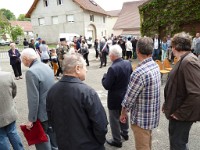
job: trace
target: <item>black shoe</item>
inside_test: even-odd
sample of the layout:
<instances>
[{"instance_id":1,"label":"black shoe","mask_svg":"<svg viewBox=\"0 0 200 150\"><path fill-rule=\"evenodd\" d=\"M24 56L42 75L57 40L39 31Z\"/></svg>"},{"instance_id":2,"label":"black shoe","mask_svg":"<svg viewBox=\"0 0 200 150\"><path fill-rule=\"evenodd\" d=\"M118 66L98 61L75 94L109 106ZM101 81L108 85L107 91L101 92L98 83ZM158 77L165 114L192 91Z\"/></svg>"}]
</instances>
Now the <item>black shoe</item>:
<instances>
[{"instance_id":1,"label":"black shoe","mask_svg":"<svg viewBox=\"0 0 200 150\"><path fill-rule=\"evenodd\" d=\"M122 147L122 143L120 141L119 143L112 140L106 140L107 144L108 144L115 147L121 148Z\"/></svg>"},{"instance_id":2,"label":"black shoe","mask_svg":"<svg viewBox=\"0 0 200 150\"><path fill-rule=\"evenodd\" d=\"M122 134L124 133L120 133L121 137L122 136L125 141L127 141L129 138L129 136L127 135Z\"/></svg>"},{"instance_id":3,"label":"black shoe","mask_svg":"<svg viewBox=\"0 0 200 150\"><path fill-rule=\"evenodd\" d=\"M102 66L98 67L101 68L102 68Z\"/></svg>"}]
</instances>

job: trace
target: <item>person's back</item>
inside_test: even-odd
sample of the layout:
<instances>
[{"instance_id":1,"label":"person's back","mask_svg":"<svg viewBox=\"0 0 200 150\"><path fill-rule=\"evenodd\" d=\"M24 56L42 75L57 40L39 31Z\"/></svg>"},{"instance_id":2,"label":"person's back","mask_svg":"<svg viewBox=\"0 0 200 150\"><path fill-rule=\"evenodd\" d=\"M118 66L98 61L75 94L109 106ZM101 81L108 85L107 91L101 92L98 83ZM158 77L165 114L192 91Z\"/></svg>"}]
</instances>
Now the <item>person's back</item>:
<instances>
[{"instance_id":1,"label":"person's back","mask_svg":"<svg viewBox=\"0 0 200 150\"><path fill-rule=\"evenodd\" d=\"M96 139L93 134L93 127L91 123L90 119L96 119L94 118L88 118L88 114L91 113L88 108L95 105L92 103L98 103L101 101L92 101L89 96L96 96L96 92L76 78L70 77L65 77L60 79L58 83L50 89L47 99L51 96L51 100L56 99L56 101L49 101L49 106L53 110L51 114L53 119L54 123L52 125L55 130L57 136L59 148L63 149L78 150L94 150L92 149L98 150L105 149L101 142ZM62 93L62 96L54 95L50 93ZM97 111L103 108L100 107L96 107ZM53 117L54 116L59 116L57 117ZM101 120L97 120L97 122L99 121Z\"/></svg>"},{"instance_id":2,"label":"person's back","mask_svg":"<svg viewBox=\"0 0 200 150\"><path fill-rule=\"evenodd\" d=\"M10 144L12 145L13 149L18 150L24 150L21 139L18 133L16 128L17 112L15 107L14 100L13 100L16 95L17 91L17 88L15 83L12 77L12 74L8 72L6 72L0 71L0 105L1 103L0 108L0 149L5 150L11 149L10 148ZM8 141L9 139L10 143Z\"/></svg>"},{"instance_id":3,"label":"person's back","mask_svg":"<svg viewBox=\"0 0 200 150\"><path fill-rule=\"evenodd\" d=\"M1 103L0 110L0 127L2 127L6 125L8 125L8 123L10 123L16 120L17 118L17 112L14 106L14 102L13 99L16 95L16 86L12 78L12 77L11 73L2 71L0 71L0 96L1 94L0 103ZM8 115L5 115L6 114Z\"/></svg>"},{"instance_id":4,"label":"person's back","mask_svg":"<svg viewBox=\"0 0 200 150\"><path fill-rule=\"evenodd\" d=\"M49 91L47 95L47 110L49 121L56 133L57 141L59 149L68 150L104 150L105 135L107 132L107 120L105 112L97 93L91 88L82 82L84 80L86 72L86 66L85 62L83 58L80 54L76 53L76 54L67 55L63 61L63 71L64 75Z\"/></svg>"},{"instance_id":5,"label":"person's back","mask_svg":"<svg viewBox=\"0 0 200 150\"><path fill-rule=\"evenodd\" d=\"M38 61L34 62L32 66L31 66L29 70L27 70L26 77L28 73L29 77L32 73L32 77L34 78L30 78L26 81L34 80L34 84L36 85L37 91L39 95L39 100L37 116L41 121L45 121L48 120L46 110L46 97L47 93L50 88L54 83L54 75L52 69L48 66L43 63L42 63ZM27 90L31 92L28 93L31 93L33 87L30 89L29 87L31 86L27 85ZM30 98L32 99L34 97ZM35 108L33 107L32 107L33 109ZM31 115L30 113L31 117L33 114ZM33 95L29 95L31 96ZM30 108L31 110L31 107Z\"/></svg>"},{"instance_id":6,"label":"person's back","mask_svg":"<svg viewBox=\"0 0 200 150\"><path fill-rule=\"evenodd\" d=\"M116 109L121 108L121 103L126 92L128 83L129 83L130 76L132 72L132 68L131 64L128 60L124 60L121 58L119 58L119 59L115 61L109 69L112 70L112 75L113 80L110 80L112 79L108 77L102 79L102 84L104 87L104 88L108 90L108 108L111 109ZM108 71L109 73L109 70Z\"/></svg>"}]
</instances>

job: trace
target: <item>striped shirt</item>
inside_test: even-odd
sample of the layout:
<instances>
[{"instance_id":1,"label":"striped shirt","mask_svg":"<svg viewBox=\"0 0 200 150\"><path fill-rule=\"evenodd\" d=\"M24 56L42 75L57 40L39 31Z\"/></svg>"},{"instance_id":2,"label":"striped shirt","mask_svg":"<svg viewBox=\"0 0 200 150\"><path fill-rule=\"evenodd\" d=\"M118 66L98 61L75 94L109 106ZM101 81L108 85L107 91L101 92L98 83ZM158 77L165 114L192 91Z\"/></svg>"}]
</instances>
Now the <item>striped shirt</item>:
<instances>
[{"instance_id":1,"label":"striped shirt","mask_svg":"<svg viewBox=\"0 0 200 150\"><path fill-rule=\"evenodd\" d=\"M151 57L144 60L140 63L132 74L130 80L126 94L122 103L122 106L127 110L131 112L131 124L135 124L141 128L150 130L157 127L159 122L160 114L160 93L161 81L161 77L158 65L153 61L152 57Z\"/></svg>"}]
</instances>

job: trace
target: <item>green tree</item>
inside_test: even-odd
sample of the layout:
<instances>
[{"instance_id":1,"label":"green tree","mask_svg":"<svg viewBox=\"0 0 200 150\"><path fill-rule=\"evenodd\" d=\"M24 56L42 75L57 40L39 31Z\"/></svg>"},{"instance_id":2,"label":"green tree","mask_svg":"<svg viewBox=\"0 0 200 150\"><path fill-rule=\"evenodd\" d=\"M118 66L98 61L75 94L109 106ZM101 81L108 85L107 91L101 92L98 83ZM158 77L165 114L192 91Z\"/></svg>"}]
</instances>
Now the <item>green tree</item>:
<instances>
[{"instance_id":1,"label":"green tree","mask_svg":"<svg viewBox=\"0 0 200 150\"><path fill-rule=\"evenodd\" d=\"M0 10L0 35L4 35L5 34L9 31L10 25L9 21L8 20L3 14Z\"/></svg>"},{"instance_id":2,"label":"green tree","mask_svg":"<svg viewBox=\"0 0 200 150\"><path fill-rule=\"evenodd\" d=\"M4 9L0 9L0 13L1 11L3 15L9 20L16 20L16 18L15 16L10 10L6 9L2 8Z\"/></svg>"},{"instance_id":3,"label":"green tree","mask_svg":"<svg viewBox=\"0 0 200 150\"><path fill-rule=\"evenodd\" d=\"M25 15L26 14L20 14L18 18L16 19L19 21L30 21L30 18L26 18Z\"/></svg>"},{"instance_id":4,"label":"green tree","mask_svg":"<svg viewBox=\"0 0 200 150\"><path fill-rule=\"evenodd\" d=\"M18 37L19 36L23 36L24 34L23 29L19 26L10 26L10 36L14 42L15 41L16 41Z\"/></svg>"}]
</instances>

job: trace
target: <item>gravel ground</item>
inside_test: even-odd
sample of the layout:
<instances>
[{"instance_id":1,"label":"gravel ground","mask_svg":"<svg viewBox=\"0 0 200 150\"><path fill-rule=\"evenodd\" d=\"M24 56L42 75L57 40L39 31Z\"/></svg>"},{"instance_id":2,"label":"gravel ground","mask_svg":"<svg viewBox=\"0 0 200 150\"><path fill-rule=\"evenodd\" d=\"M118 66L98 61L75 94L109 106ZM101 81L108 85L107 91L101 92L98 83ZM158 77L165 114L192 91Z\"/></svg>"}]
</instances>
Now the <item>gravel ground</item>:
<instances>
[{"instance_id":1,"label":"gravel ground","mask_svg":"<svg viewBox=\"0 0 200 150\"><path fill-rule=\"evenodd\" d=\"M87 78L84 82L86 83L96 90L99 95L106 112L108 112L107 107L106 101L107 95L107 91L102 87L101 83L101 79L104 73L106 73L109 65L110 67L111 62L109 60L107 67L99 68L99 64L100 64L99 60L95 60L94 55L94 50L90 48L90 56L89 54L90 65L88 68ZM19 114L18 117L17 124L18 130L22 138L25 149L26 150L35 150L35 146L28 146L26 141L19 128L19 125L27 122L27 114L28 112L27 107L27 103L25 79L21 79L23 80L16 80L17 88L18 91L15 100L17 109ZM169 150L168 133L168 123L164 115L161 112L161 115L159 127L153 130L153 140L152 149L155 150ZM200 145L199 138L200 132L199 127L200 129L200 124L198 123L194 123L191 130L190 135L190 139L189 144L190 150L200 150ZM123 147L121 148L116 148L112 147L107 144L105 144L106 150L113 150L117 149L126 150L134 150L134 138L132 132L130 128L129 136L129 140L123 142ZM12 71L8 58L0 58L0 64L2 68L2 70L7 71ZM23 78L27 69L22 64L22 68L23 76ZM163 97L164 83L161 88L161 97L163 103ZM108 126L109 131L107 135L107 139L111 138L110 127ZM136 62L134 59L133 64L137 64L137 60Z\"/></svg>"}]
</instances>

